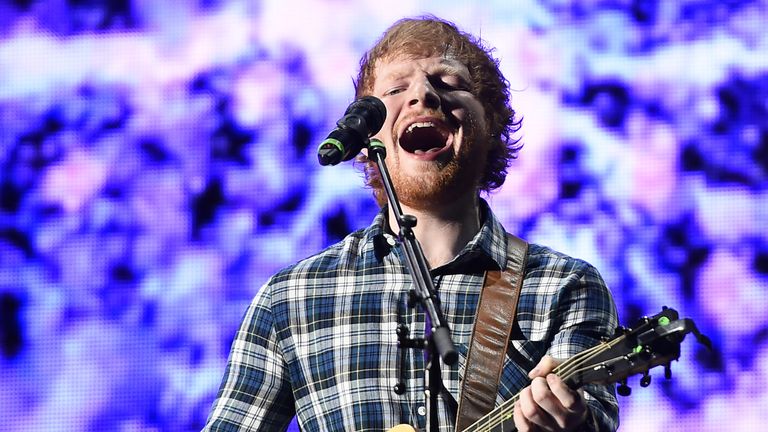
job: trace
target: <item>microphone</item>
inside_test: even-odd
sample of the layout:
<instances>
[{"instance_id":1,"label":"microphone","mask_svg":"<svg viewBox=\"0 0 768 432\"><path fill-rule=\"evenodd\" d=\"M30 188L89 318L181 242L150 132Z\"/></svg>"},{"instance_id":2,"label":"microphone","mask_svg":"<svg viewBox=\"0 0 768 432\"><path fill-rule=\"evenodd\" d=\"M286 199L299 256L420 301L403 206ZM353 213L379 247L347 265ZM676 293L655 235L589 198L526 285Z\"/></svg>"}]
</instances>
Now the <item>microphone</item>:
<instances>
[{"instance_id":1,"label":"microphone","mask_svg":"<svg viewBox=\"0 0 768 432\"><path fill-rule=\"evenodd\" d=\"M372 96L367 96L356 100L348 107L343 117L337 122L337 126L320 145L318 149L318 160L321 165L335 165L343 161L349 160L356 156L368 143L368 139L380 130L386 117L386 108L382 101Z\"/></svg>"}]
</instances>

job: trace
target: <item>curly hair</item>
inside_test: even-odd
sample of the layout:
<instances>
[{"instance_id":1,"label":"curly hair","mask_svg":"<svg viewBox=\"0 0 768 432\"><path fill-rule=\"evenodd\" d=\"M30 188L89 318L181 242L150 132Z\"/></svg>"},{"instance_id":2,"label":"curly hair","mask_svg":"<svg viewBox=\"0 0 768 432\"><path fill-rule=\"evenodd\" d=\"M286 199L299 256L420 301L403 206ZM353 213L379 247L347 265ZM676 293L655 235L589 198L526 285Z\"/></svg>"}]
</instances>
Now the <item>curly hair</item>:
<instances>
[{"instance_id":1,"label":"curly hair","mask_svg":"<svg viewBox=\"0 0 768 432\"><path fill-rule=\"evenodd\" d=\"M481 191L488 192L501 186L504 182L510 162L515 158L522 147L521 141L512 136L520 129L522 121L515 118L515 112L510 105L509 83L499 69L499 61L492 56L493 48L487 48L480 39L459 30L455 24L433 16L402 19L393 24L361 59L359 74L354 82L356 99L371 94L374 85L377 62L390 60L397 57L424 58L449 55L465 64L469 70L471 81L471 91L479 100L483 106L489 131L490 148L484 173L479 185ZM363 156L358 160L365 163L366 180L368 185L375 189L381 188L375 167Z\"/></svg>"}]
</instances>

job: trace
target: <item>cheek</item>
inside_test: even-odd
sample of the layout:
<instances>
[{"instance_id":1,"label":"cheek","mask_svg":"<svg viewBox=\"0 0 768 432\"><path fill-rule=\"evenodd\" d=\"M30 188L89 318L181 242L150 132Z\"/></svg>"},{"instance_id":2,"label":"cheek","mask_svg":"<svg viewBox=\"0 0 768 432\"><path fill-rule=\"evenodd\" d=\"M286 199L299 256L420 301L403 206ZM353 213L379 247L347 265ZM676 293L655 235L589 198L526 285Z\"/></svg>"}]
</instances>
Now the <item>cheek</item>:
<instances>
[{"instance_id":1,"label":"cheek","mask_svg":"<svg viewBox=\"0 0 768 432\"><path fill-rule=\"evenodd\" d=\"M487 136L488 134L487 120L482 110L466 109L454 111L455 115L464 125L468 130L466 131L477 137Z\"/></svg>"},{"instance_id":2,"label":"cheek","mask_svg":"<svg viewBox=\"0 0 768 432\"><path fill-rule=\"evenodd\" d=\"M483 107L479 102L475 101L471 107L470 107L469 111L473 125L476 130L476 133L483 135L487 135L489 133L488 124L488 120Z\"/></svg>"},{"instance_id":3,"label":"cheek","mask_svg":"<svg viewBox=\"0 0 768 432\"><path fill-rule=\"evenodd\" d=\"M395 126L398 115L398 111L393 103L389 102L390 103L385 103L385 105L387 112L386 118L382 127L379 133L379 135L385 134L390 137L393 131L393 127Z\"/></svg>"},{"instance_id":4,"label":"cheek","mask_svg":"<svg viewBox=\"0 0 768 432\"><path fill-rule=\"evenodd\" d=\"M470 120L477 125L479 122L486 123L484 106L477 99L469 94L465 94L452 100L446 100L452 107L451 112L457 119L464 120Z\"/></svg>"},{"instance_id":5,"label":"cheek","mask_svg":"<svg viewBox=\"0 0 768 432\"><path fill-rule=\"evenodd\" d=\"M476 99L472 98L468 105L468 109L473 117L477 121L481 121L485 123L486 116L485 115L485 111L483 105Z\"/></svg>"}]
</instances>

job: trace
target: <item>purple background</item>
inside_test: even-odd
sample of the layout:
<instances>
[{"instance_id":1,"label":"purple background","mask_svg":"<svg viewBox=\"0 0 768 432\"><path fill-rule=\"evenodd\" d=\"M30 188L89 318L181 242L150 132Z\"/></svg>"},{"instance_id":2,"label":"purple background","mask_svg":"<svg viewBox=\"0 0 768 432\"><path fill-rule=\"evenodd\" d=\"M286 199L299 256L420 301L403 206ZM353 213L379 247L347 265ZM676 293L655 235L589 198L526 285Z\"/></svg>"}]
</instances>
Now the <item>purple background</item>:
<instances>
[{"instance_id":1,"label":"purple background","mask_svg":"<svg viewBox=\"0 0 768 432\"><path fill-rule=\"evenodd\" d=\"M315 148L353 97L351 81L361 54L396 18L430 12L451 20L492 44L513 89L513 105L524 118L521 136L526 145L501 190L488 198L510 231L592 262L599 268L614 293L622 321L627 324L668 304L692 319L715 341L716 353L707 355L690 337L668 383L656 369L651 387L636 390L622 403L622 431L758 431L768 406L768 37L768 1L549 0L462 2L430 1L308 1L304 2L16 0L0 3L0 405L1 431L187 431L201 428L218 387L233 334L250 299L273 271L312 253L369 223L377 208L352 164L322 169L316 162Z\"/></svg>"}]
</instances>

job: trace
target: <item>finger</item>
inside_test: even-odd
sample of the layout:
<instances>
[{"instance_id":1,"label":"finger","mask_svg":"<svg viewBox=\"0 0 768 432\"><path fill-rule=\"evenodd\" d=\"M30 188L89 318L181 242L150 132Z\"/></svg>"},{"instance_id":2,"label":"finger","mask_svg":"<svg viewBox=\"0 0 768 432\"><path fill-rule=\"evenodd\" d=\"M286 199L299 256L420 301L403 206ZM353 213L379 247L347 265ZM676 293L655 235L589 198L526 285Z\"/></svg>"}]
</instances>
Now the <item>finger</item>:
<instances>
[{"instance_id":1,"label":"finger","mask_svg":"<svg viewBox=\"0 0 768 432\"><path fill-rule=\"evenodd\" d=\"M547 430L551 429L558 424L552 416L549 411L556 407L559 403L556 398L549 389L545 379L541 377L537 377L532 382L521 394L520 398L522 414L529 422L538 427Z\"/></svg>"},{"instance_id":2,"label":"finger","mask_svg":"<svg viewBox=\"0 0 768 432\"><path fill-rule=\"evenodd\" d=\"M528 377L532 379L538 376L544 377L552 371L560 362L548 355L544 355L540 360L536 366L529 372Z\"/></svg>"},{"instance_id":3,"label":"finger","mask_svg":"<svg viewBox=\"0 0 768 432\"><path fill-rule=\"evenodd\" d=\"M555 374L549 374L546 378L547 383L552 393L557 399L562 407L569 412L579 412L585 409L586 405L582 395L580 392L573 390L564 383L560 377Z\"/></svg>"},{"instance_id":4,"label":"finger","mask_svg":"<svg viewBox=\"0 0 768 432\"><path fill-rule=\"evenodd\" d=\"M549 427L559 426L564 427L564 421L563 417L569 412L564 409L560 401L551 390L547 379L540 377L536 377L531 384L531 393L535 402L543 412L541 416L542 420L539 424Z\"/></svg>"},{"instance_id":5,"label":"finger","mask_svg":"<svg viewBox=\"0 0 768 432\"><path fill-rule=\"evenodd\" d=\"M547 410L549 414L553 417L554 422L561 428L580 426L586 419L588 415L587 407L581 391L575 391L569 388L560 378L553 374L549 374L546 379L550 390L550 394L554 397L556 402L549 406Z\"/></svg>"},{"instance_id":6,"label":"finger","mask_svg":"<svg viewBox=\"0 0 768 432\"><path fill-rule=\"evenodd\" d=\"M513 412L513 419L515 427L519 432L528 432L532 430L532 426L530 422L526 419L522 412L521 403L519 399L515 404Z\"/></svg>"}]
</instances>

